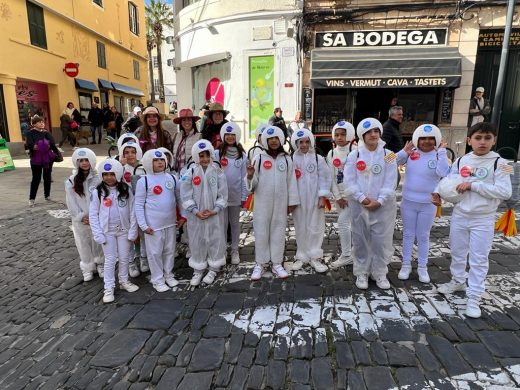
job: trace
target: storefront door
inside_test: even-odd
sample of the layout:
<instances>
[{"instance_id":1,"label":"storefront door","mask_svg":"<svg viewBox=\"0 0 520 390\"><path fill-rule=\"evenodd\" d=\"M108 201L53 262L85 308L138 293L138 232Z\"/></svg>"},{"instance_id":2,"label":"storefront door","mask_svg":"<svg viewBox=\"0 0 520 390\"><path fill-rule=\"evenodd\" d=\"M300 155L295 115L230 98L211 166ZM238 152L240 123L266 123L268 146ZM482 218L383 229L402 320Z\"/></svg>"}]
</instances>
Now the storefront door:
<instances>
[{"instance_id":1,"label":"storefront door","mask_svg":"<svg viewBox=\"0 0 520 390\"><path fill-rule=\"evenodd\" d=\"M9 134L7 126L7 122L5 104L3 92L3 87L4 86L0 85L0 136L5 139L9 142Z\"/></svg>"},{"instance_id":2,"label":"storefront door","mask_svg":"<svg viewBox=\"0 0 520 390\"><path fill-rule=\"evenodd\" d=\"M40 83L32 81L18 79L16 82L16 90L19 116L22 133L23 136L31 127L31 117L37 114L44 117L46 129L51 129L51 122L49 106L48 89L47 84Z\"/></svg>"}]
</instances>

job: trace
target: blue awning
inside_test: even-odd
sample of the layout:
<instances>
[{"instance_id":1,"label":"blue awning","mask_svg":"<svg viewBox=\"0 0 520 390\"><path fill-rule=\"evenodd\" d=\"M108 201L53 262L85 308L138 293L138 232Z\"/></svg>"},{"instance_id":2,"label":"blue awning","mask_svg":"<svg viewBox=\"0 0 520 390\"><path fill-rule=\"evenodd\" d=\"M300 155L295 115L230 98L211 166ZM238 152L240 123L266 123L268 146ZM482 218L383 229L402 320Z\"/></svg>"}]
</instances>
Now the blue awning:
<instances>
[{"instance_id":1,"label":"blue awning","mask_svg":"<svg viewBox=\"0 0 520 390\"><path fill-rule=\"evenodd\" d=\"M112 83L112 84L115 90L124 93L132 95L140 96L144 96L144 92L136 88L129 86L113 82Z\"/></svg>"},{"instance_id":2,"label":"blue awning","mask_svg":"<svg viewBox=\"0 0 520 390\"><path fill-rule=\"evenodd\" d=\"M110 81L102 79L98 79L98 84L100 88L112 90L114 89Z\"/></svg>"},{"instance_id":3,"label":"blue awning","mask_svg":"<svg viewBox=\"0 0 520 390\"><path fill-rule=\"evenodd\" d=\"M98 88L95 83L92 82L87 80L75 78L75 84L76 88L85 89L91 91L98 91Z\"/></svg>"}]
</instances>

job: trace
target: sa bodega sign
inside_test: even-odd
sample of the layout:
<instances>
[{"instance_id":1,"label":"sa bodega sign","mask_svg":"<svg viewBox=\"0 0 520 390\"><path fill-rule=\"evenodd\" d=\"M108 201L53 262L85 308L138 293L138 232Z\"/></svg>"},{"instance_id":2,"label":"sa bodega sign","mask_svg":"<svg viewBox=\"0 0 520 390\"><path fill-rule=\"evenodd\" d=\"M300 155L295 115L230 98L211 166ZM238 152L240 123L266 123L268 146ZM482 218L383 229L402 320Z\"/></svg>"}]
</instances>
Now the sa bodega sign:
<instances>
[{"instance_id":1,"label":"sa bodega sign","mask_svg":"<svg viewBox=\"0 0 520 390\"><path fill-rule=\"evenodd\" d=\"M357 31L331 32L316 32L315 41L315 47L325 47L329 48L338 47L372 47L383 46L387 47L398 46L422 46L447 45L447 28L438 28L436 29L396 30Z\"/></svg>"}]
</instances>

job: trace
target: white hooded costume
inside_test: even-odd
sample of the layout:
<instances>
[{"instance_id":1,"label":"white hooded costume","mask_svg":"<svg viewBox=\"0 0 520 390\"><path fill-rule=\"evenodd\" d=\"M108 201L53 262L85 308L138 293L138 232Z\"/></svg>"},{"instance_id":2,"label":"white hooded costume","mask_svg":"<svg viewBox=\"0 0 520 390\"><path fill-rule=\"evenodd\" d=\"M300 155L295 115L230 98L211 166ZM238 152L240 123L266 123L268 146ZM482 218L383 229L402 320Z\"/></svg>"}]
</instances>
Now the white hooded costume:
<instances>
[{"instance_id":1,"label":"white hooded costume","mask_svg":"<svg viewBox=\"0 0 520 390\"><path fill-rule=\"evenodd\" d=\"M225 238L226 230L224 222L224 212L228 202L228 191L226 177L223 171L212 163L205 169L199 164L200 160L199 153L209 151L211 161L214 154L214 150L210 142L206 140L199 140L192 146L192 158L194 163L187 168L181 179L181 192L182 206L186 210L189 244L191 254L189 265L196 271L201 272L209 267L212 271L218 271L226 262L226 242ZM205 210L211 210L217 214L203 220L199 219L195 214Z\"/></svg>"},{"instance_id":2,"label":"white hooded costume","mask_svg":"<svg viewBox=\"0 0 520 390\"><path fill-rule=\"evenodd\" d=\"M297 181L297 187L300 200L300 205L293 211L293 215L296 237L297 248L295 259L304 262L308 262L312 259L321 259L323 255L322 245L325 232L325 209L318 207L320 197L330 198L331 176L330 169L322 156L315 153L314 146L315 142L313 134L307 129L302 128L294 132L291 137L291 143L295 152L293 155L293 163L295 170ZM300 152L299 145L299 141L304 138L308 138L310 142L310 147L307 153Z\"/></svg>"},{"instance_id":3,"label":"white hooded costume","mask_svg":"<svg viewBox=\"0 0 520 390\"><path fill-rule=\"evenodd\" d=\"M296 206L300 204L295 173L291 157L285 153L281 153L273 159L264 149L252 161L255 171L252 179L247 181L248 190L254 193L254 216L253 223L255 238L255 259L257 264L266 264L270 262L274 265L282 264L285 245L288 206ZM268 146L268 138L277 137L283 146L285 138L282 130L274 126L270 126L262 132L262 145Z\"/></svg>"},{"instance_id":4,"label":"white hooded costume","mask_svg":"<svg viewBox=\"0 0 520 390\"><path fill-rule=\"evenodd\" d=\"M100 245L94 241L90 225L82 223L82 219L89 216L89 211L91 195L101 180L96 170L96 157L93 151L87 148L80 148L75 150L72 156L72 162L75 168L72 175L65 182L65 186L66 204L72 218L72 228L76 245L80 258L80 269L84 272L95 272L98 264L103 266L104 260L103 252ZM86 179L83 183L83 197L77 194L74 189L74 179L79 169L79 159L88 158L91 167L88 175Z\"/></svg>"},{"instance_id":5,"label":"white hooded costume","mask_svg":"<svg viewBox=\"0 0 520 390\"><path fill-rule=\"evenodd\" d=\"M363 141L363 135L370 130L376 128L383 132L383 127L377 119L371 118L366 118L357 125L357 135L360 142L357 150L350 153L347 158L343 188L348 197L352 215L352 235L354 262L353 272L355 276L372 274L375 279L386 276L388 270L387 266L391 259L393 252L393 237L396 215L396 200L395 189L397 181L397 174L396 155L384 148L384 141L380 140L375 152L368 150ZM382 205L374 211L369 211L360 203L368 198L377 201Z\"/></svg>"}]
</instances>

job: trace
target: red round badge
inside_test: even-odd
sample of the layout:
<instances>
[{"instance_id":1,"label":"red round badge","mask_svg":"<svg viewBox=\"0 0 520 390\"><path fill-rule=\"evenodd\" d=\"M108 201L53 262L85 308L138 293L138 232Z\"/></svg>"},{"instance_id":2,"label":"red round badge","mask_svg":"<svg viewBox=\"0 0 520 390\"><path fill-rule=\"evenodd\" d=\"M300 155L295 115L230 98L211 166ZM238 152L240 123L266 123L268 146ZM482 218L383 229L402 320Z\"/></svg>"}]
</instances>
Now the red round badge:
<instances>
[{"instance_id":1,"label":"red round badge","mask_svg":"<svg viewBox=\"0 0 520 390\"><path fill-rule=\"evenodd\" d=\"M469 166L463 166L460 170L460 175L463 177L467 177L471 176L472 168Z\"/></svg>"},{"instance_id":2,"label":"red round badge","mask_svg":"<svg viewBox=\"0 0 520 390\"><path fill-rule=\"evenodd\" d=\"M222 167L227 167L229 163L228 159L224 157L224 159L223 157L220 161Z\"/></svg>"},{"instance_id":3,"label":"red round badge","mask_svg":"<svg viewBox=\"0 0 520 390\"><path fill-rule=\"evenodd\" d=\"M124 174L124 178L127 183L130 183L131 181L132 174L129 172L125 172Z\"/></svg>"},{"instance_id":4,"label":"red round badge","mask_svg":"<svg viewBox=\"0 0 520 390\"><path fill-rule=\"evenodd\" d=\"M201 184L201 178L199 176L195 176L192 180L192 183L197 186Z\"/></svg>"},{"instance_id":5,"label":"red round badge","mask_svg":"<svg viewBox=\"0 0 520 390\"><path fill-rule=\"evenodd\" d=\"M366 163L363 161L358 161L356 164L356 166L357 170L362 171L364 171L366 168Z\"/></svg>"},{"instance_id":6,"label":"red round badge","mask_svg":"<svg viewBox=\"0 0 520 390\"><path fill-rule=\"evenodd\" d=\"M107 207L111 207L112 203L112 200L109 198L105 198L103 201L104 206Z\"/></svg>"},{"instance_id":7,"label":"red round badge","mask_svg":"<svg viewBox=\"0 0 520 390\"><path fill-rule=\"evenodd\" d=\"M263 165L265 169L271 169L272 167L272 162L270 161L264 161Z\"/></svg>"},{"instance_id":8,"label":"red round badge","mask_svg":"<svg viewBox=\"0 0 520 390\"><path fill-rule=\"evenodd\" d=\"M159 185L155 185L157 186L154 186L153 190L154 194L159 195L161 194L163 190L161 186Z\"/></svg>"},{"instance_id":9,"label":"red round badge","mask_svg":"<svg viewBox=\"0 0 520 390\"><path fill-rule=\"evenodd\" d=\"M299 179L302 175L301 170L297 168L296 170L295 168L295 174L297 179Z\"/></svg>"},{"instance_id":10,"label":"red round badge","mask_svg":"<svg viewBox=\"0 0 520 390\"><path fill-rule=\"evenodd\" d=\"M341 160L339 158L335 158L333 161L334 168L335 167L337 168L341 166Z\"/></svg>"},{"instance_id":11,"label":"red round badge","mask_svg":"<svg viewBox=\"0 0 520 390\"><path fill-rule=\"evenodd\" d=\"M414 161L419 159L420 158L420 154L417 152L415 151L411 153L410 158L411 160L415 160Z\"/></svg>"}]
</instances>

